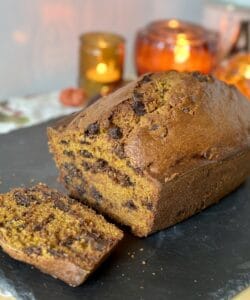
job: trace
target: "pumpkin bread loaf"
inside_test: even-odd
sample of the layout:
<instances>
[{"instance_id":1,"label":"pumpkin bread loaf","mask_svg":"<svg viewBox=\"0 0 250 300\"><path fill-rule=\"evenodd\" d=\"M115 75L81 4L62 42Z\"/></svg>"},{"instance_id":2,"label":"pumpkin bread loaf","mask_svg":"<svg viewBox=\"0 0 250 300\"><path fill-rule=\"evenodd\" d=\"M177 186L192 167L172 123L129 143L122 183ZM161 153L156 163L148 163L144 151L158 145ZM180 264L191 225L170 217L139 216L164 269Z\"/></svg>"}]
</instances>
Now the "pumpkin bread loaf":
<instances>
[{"instance_id":1,"label":"pumpkin bread loaf","mask_svg":"<svg viewBox=\"0 0 250 300\"><path fill-rule=\"evenodd\" d=\"M235 88L215 79L211 76L198 73L181 73L174 71L165 72L145 75L107 96L102 98L86 109L68 117L54 126L48 129L49 144L60 172L60 179L69 191L70 195L86 203L120 223L130 226L136 236L146 236L155 231L168 227L189 217L217 201L240 185L250 173L250 104Z\"/></svg>"},{"instance_id":2,"label":"pumpkin bread loaf","mask_svg":"<svg viewBox=\"0 0 250 300\"><path fill-rule=\"evenodd\" d=\"M103 260L122 237L123 235L121 231L113 225L104 220L102 216L98 215L92 210L76 201L62 195L56 191L49 189L45 184L40 184L32 188L15 189L8 193L0 195L0 244L4 251L14 258L32 264L44 272L60 279L73 286L81 284L88 276Z\"/></svg>"}]
</instances>

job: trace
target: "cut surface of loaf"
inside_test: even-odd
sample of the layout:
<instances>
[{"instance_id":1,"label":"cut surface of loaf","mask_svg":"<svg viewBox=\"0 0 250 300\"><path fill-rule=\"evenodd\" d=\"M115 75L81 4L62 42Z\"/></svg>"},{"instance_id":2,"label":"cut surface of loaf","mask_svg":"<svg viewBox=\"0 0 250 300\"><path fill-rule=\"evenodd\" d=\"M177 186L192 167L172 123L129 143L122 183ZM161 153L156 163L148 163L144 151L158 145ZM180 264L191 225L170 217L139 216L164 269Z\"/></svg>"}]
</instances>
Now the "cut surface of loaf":
<instances>
[{"instance_id":1,"label":"cut surface of loaf","mask_svg":"<svg viewBox=\"0 0 250 300\"><path fill-rule=\"evenodd\" d=\"M0 245L2 249L15 259L34 265L40 270L64 281L72 286L76 286L82 283L89 275L103 260L110 252L123 236L122 232L113 225L107 222L102 216L98 215L92 210L74 200L64 196L55 190L49 189L45 184L39 184L31 188L19 189L14 189L8 193L0 195Z\"/></svg>"},{"instance_id":2,"label":"cut surface of loaf","mask_svg":"<svg viewBox=\"0 0 250 300\"><path fill-rule=\"evenodd\" d=\"M98 101L85 110L70 116L48 129L49 144L60 172L60 179L72 196L86 203L120 223L130 226L135 235L146 236L151 233L179 222L216 202L243 182L250 172L250 104L235 88L213 78L196 72L190 73L181 73L173 71L145 75Z\"/></svg>"}]
</instances>

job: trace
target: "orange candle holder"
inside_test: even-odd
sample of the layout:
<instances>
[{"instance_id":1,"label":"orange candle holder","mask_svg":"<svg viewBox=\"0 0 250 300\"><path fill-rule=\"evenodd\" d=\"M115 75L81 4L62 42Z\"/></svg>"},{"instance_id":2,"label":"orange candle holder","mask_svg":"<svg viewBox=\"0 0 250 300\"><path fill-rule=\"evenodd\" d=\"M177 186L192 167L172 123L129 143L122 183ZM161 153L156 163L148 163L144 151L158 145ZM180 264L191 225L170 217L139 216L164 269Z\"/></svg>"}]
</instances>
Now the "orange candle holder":
<instances>
[{"instance_id":1,"label":"orange candle holder","mask_svg":"<svg viewBox=\"0 0 250 300\"><path fill-rule=\"evenodd\" d=\"M215 69L214 74L217 78L230 84L231 84L235 85L250 101L250 52L243 52L235 55L225 60Z\"/></svg>"},{"instance_id":2,"label":"orange candle holder","mask_svg":"<svg viewBox=\"0 0 250 300\"><path fill-rule=\"evenodd\" d=\"M83 34L80 38L81 43L80 46L80 52L79 59L80 57L79 70L79 86L85 90L89 98L98 94L104 95L108 93L118 85L122 79L123 73L124 56L125 48L125 40L120 36L112 33L94 32Z\"/></svg>"},{"instance_id":3,"label":"orange candle holder","mask_svg":"<svg viewBox=\"0 0 250 300\"><path fill-rule=\"evenodd\" d=\"M139 75L149 72L172 70L185 71L199 71L203 73L210 73L215 64L216 60L217 46L219 38L219 35L215 32L207 30L197 25L172 19L172 20L159 21L151 23L147 26L138 32L135 42L135 63L138 75Z\"/></svg>"}]
</instances>

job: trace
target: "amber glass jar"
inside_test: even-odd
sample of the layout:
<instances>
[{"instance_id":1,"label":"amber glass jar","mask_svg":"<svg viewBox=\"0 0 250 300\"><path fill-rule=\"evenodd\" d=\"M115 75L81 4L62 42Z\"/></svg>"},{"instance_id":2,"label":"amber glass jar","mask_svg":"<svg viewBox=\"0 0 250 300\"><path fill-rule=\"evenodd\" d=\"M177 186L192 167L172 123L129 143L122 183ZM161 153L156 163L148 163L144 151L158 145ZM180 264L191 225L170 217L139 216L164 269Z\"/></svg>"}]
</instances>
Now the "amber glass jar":
<instances>
[{"instance_id":1,"label":"amber glass jar","mask_svg":"<svg viewBox=\"0 0 250 300\"><path fill-rule=\"evenodd\" d=\"M216 61L216 57L218 38L218 34L193 24L176 20L168 20L153 22L138 32L135 43L135 61L137 72L140 75L147 72L158 71L163 71L173 69L181 71L199 71L205 73L209 73L212 69Z\"/></svg>"},{"instance_id":2,"label":"amber glass jar","mask_svg":"<svg viewBox=\"0 0 250 300\"><path fill-rule=\"evenodd\" d=\"M116 87L122 79L123 71L125 44L124 39L120 36L115 34L99 32L84 33L80 38L79 73L79 86L85 89L88 97L94 96L98 94L102 95L106 94Z\"/></svg>"}]
</instances>

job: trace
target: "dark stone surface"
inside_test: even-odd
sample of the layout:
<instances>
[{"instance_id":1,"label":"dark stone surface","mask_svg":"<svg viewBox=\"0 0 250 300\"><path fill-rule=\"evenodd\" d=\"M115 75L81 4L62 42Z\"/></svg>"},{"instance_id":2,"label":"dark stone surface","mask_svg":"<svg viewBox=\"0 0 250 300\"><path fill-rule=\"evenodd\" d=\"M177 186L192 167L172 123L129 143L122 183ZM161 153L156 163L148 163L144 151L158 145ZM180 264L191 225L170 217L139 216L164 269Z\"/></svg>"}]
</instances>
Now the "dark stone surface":
<instances>
[{"instance_id":1,"label":"dark stone surface","mask_svg":"<svg viewBox=\"0 0 250 300\"><path fill-rule=\"evenodd\" d=\"M58 299L62 300L83 299L154 299L161 300L172 299L176 300L215 299L229 299L250 284L250 179L245 184L217 205L210 208L186 221L171 228L153 235L146 239L136 238L127 233L124 240L105 263L81 286L77 288L72 288L58 280L54 279L23 263L15 261L0 251L0 288L7 286L18 294L23 299ZM46 127L47 123L33 128L24 129L5 135L0 135L0 193L6 192L11 188L24 184L30 186L40 181L46 183L52 187L62 189L57 180L57 171L47 148Z\"/></svg>"}]
</instances>

